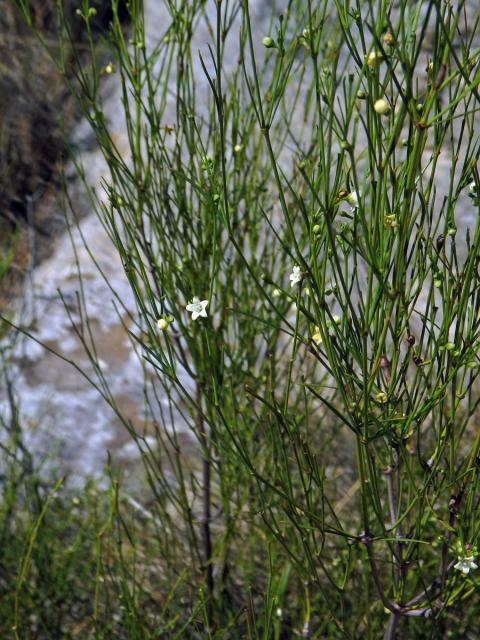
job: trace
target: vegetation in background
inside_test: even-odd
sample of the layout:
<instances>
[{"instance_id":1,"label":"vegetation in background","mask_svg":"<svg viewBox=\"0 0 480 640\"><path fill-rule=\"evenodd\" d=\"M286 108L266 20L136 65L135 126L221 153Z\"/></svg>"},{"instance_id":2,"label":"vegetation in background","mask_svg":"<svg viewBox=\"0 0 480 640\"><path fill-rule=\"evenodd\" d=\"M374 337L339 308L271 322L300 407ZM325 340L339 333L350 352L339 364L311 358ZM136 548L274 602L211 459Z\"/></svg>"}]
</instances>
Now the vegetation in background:
<instances>
[{"instance_id":1,"label":"vegetation in background","mask_svg":"<svg viewBox=\"0 0 480 640\"><path fill-rule=\"evenodd\" d=\"M467 19L467 4L401 0L397 9L384 0L349 5L325 0L292 1L272 13L271 30L260 39L254 34L248 1L216 1L213 19L202 1L168 3L170 21L154 46L146 46L142 2L129 1L132 34L124 36L114 1L109 41L115 68L121 79L130 158L118 152L102 107L99 70L94 61L74 67L71 85L109 166L104 198L90 190L92 203L119 253L136 300L137 314L129 314L113 289L112 297L145 372L145 431L134 431L109 389L90 334L85 300L80 289L81 322L73 327L95 366L95 386L122 419L142 454L148 488L135 513L142 526L128 524L114 483L107 514L89 515L81 526L74 512L45 492L31 522L13 584L17 637L60 637L47 626L32 632L38 589L32 564L35 552L59 554L54 592L72 583L87 602L83 628L61 631L69 638L226 638L474 638L478 628L480 572L477 566L480 529L478 477L479 461L480 237L477 115L480 79L477 23ZM211 39L199 60L209 86L209 103L198 104L198 52L191 39L202 20L209 21ZM71 566L59 550L54 530L63 512L71 526ZM88 34L94 14L86 0L79 9ZM197 456L183 450L185 429L196 442ZM69 45L61 44L58 66L65 74ZM98 541L85 551L77 536ZM451 159L446 179L440 165L443 156ZM27 1L19 0L27 21L32 22ZM83 556L82 572L68 573ZM108 529L112 543L97 543Z\"/></svg>"}]
</instances>

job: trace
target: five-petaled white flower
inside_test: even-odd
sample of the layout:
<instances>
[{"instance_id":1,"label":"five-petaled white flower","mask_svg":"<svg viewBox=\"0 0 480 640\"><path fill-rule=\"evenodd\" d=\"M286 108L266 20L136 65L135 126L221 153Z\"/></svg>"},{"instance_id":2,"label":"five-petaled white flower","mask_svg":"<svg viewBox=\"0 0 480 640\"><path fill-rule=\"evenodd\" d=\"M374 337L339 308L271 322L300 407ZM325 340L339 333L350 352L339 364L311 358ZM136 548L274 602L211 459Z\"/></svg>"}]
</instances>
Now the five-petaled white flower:
<instances>
[{"instance_id":1,"label":"five-petaled white flower","mask_svg":"<svg viewBox=\"0 0 480 640\"><path fill-rule=\"evenodd\" d=\"M302 274L299 266L294 266L292 272L289 277L291 286L293 286L299 283L302 279Z\"/></svg>"},{"instance_id":2,"label":"five-petaled white flower","mask_svg":"<svg viewBox=\"0 0 480 640\"><path fill-rule=\"evenodd\" d=\"M201 301L196 295L190 304L186 304L186 310L192 313L192 320L196 320L199 316L203 317L207 317L206 307L208 304L208 300Z\"/></svg>"},{"instance_id":3,"label":"five-petaled white flower","mask_svg":"<svg viewBox=\"0 0 480 640\"><path fill-rule=\"evenodd\" d=\"M460 556L458 558L458 562L454 566L454 568L460 571L466 575L472 570L478 568L478 566L475 562L475 556L471 555L473 556L468 556L464 557Z\"/></svg>"}]
</instances>

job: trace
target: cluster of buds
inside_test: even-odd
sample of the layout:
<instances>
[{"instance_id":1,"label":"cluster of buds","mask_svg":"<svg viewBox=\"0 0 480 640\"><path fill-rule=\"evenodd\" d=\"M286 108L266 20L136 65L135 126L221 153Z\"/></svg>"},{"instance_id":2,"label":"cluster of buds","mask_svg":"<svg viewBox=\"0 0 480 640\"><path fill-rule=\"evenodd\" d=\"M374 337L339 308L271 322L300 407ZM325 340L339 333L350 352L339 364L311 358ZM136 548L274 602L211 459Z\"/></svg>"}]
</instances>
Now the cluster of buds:
<instances>
[{"instance_id":1,"label":"cluster of buds","mask_svg":"<svg viewBox=\"0 0 480 640\"><path fill-rule=\"evenodd\" d=\"M376 395L375 398L376 402L381 403L379 404L384 404L388 401L388 397L387 394L383 391L379 391Z\"/></svg>"},{"instance_id":2,"label":"cluster of buds","mask_svg":"<svg viewBox=\"0 0 480 640\"><path fill-rule=\"evenodd\" d=\"M385 228L390 229L391 229L395 228L399 226L395 214L388 214L390 215L385 215L384 220L384 224Z\"/></svg>"},{"instance_id":3,"label":"cluster of buds","mask_svg":"<svg viewBox=\"0 0 480 640\"><path fill-rule=\"evenodd\" d=\"M76 13L77 16L81 17L86 21L93 17L97 16L97 10L93 7L88 7L85 13L83 13L81 9L77 9L75 13Z\"/></svg>"},{"instance_id":4,"label":"cluster of buds","mask_svg":"<svg viewBox=\"0 0 480 640\"><path fill-rule=\"evenodd\" d=\"M326 321L327 332L330 337L334 337L336 334L336 325L339 325L341 322L341 317L337 315L333 315L331 320ZM319 326L314 326L314 332L312 335L312 341L319 345L322 343L322 338Z\"/></svg>"}]
</instances>

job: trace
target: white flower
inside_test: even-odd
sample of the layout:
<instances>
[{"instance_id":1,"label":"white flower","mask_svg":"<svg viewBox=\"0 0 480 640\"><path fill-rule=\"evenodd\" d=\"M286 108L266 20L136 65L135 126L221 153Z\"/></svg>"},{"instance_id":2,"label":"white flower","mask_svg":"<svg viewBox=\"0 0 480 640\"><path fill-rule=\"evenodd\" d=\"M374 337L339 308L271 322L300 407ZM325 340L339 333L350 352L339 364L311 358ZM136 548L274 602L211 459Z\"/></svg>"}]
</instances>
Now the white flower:
<instances>
[{"instance_id":1,"label":"white flower","mask_svg":"<svg viewBox=\"0 0 480 640\"><path fill-rule=\"evenodd\" d=\"M458 561L454 566L454 568L460 571L466 576L471 570L479 568L478 567L474 560L476 556L469 556L465 557L459 556Z\"/></svg>"},{"instance_id":2,"label":"white flower","mask_svg":"<svg viewBox=\"0 0 480 640\"><path fill-rule=\"evenodd\" d=\"M469 192L471 195L476 196L477 190L475 180L473 180L469 185Z\"/></svg>"},{"instance_id":3,"label":"white flower","mask_svg":"<svg viewBox=\"0 0 480 640\"><path fill-rule=\"evenodd\" d=\"M347 202L351 205L352 209L352 211L357 208L358 208L359 202L359 196L358 192L354 190L354 191L350 192L346 197Z\"/></svg>"},{"instance_id":4,"label":"white flower","mask_svg":"<svg viewBox=\"0 0 480 640\"><path fill-rule=\"evenodd\" d=\"M186 310L192 313L192 320L196 320L199 316L203 317L207 317L206 307L208 304L207 300L200 301L200 299L196 296L192 299L192 303L186 305Z\"/></svg>"},{"instance_id":5,"label":"white flower","mask_svg":"<svg viewBox=\"0 0 480 640\"><path fill-rule=\"evenodd\" d=\"M301 271L299 266L294 266L291 274L289 277L291 286L293 286L297 284L302 280L302 276Z\"/></svg>"}]
</instances>

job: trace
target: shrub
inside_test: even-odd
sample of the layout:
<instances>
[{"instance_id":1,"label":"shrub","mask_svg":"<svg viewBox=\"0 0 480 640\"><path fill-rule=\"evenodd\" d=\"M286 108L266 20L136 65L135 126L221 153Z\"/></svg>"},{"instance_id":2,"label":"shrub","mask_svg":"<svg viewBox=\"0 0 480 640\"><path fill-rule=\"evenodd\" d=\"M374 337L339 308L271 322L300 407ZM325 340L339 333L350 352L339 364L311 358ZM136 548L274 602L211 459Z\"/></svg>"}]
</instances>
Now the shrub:
<instances>
[{"instance_id":1,"label":"shrub","mask_svg":"<svg viewBox=\"0 0 480 640\"><path fill-rule=\"evenodd\" d=\"M90 191L98 215L119 253L136 300L137 314L128 314L112 290L113 298L145 371L145 423L157 446L123 420L141 450L150 490L141 539L148 540L149 557L139 557L128 575L128 585L142 571L141 587L126 589L123 625L132 624L138 637L288 638L466 637L475 631L478 612L478 438L479 261L479 208L478 141L475 129L479 92L477 25L466 18L470 6L401 0L395 9L387 2L347 4L308 0L273 8L270 33L255 31L248 2L216 2L214 11L202 2L168 3L168 22L152 44L146 37L142 3L129 2L133 30L128 42L119 22L115 1L109 37L114 68L120 80L128 154L119 151L101 100L100 71L94 64L75 67L75 83L71 85L108 164L103 194ZM98 367L98 388L117 412L121 413ZM156 603L149 620L139 618L145 598ZM186 453L184 432L195 438L197 454ZM81 15L88 32L92 8L83 1ZM85 332L78 332L90 354L95 353ZM194 33L203 34L199 55Z\"/></svg>"}]
</instances>

